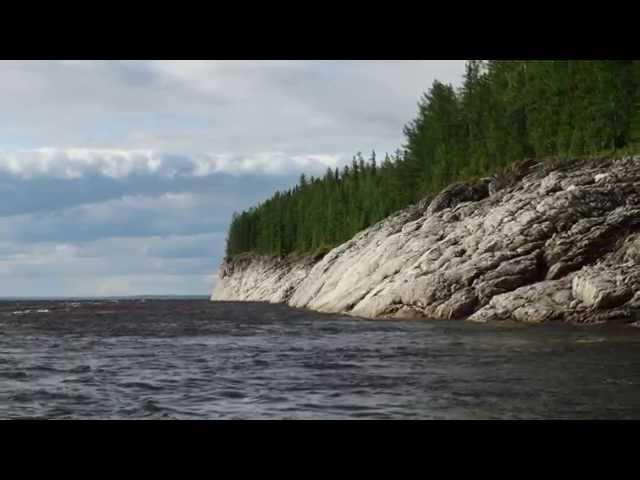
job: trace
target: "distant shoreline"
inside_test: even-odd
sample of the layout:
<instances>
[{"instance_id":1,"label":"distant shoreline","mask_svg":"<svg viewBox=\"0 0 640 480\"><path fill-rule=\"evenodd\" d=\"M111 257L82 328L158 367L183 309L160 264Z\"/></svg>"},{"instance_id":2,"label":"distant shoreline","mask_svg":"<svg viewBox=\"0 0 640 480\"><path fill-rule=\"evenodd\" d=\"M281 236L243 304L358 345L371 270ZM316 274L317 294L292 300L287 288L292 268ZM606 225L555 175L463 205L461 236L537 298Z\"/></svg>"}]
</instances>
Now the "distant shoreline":
<instances>
[{"instance_id":1,"label":"distant shoreline","mask_svg":"<svg viewBox=\"0 0 640 480\"><path fill-rule=\"evenodd\" d=\"M0 297L0 302L15 301L50 301L65 300L69 301L74 300L126 300L149 299L202 299L207 300L211 297L208 295L133 295L129 296L41 296L9 297Z\"/></svg>"}]
</instances>

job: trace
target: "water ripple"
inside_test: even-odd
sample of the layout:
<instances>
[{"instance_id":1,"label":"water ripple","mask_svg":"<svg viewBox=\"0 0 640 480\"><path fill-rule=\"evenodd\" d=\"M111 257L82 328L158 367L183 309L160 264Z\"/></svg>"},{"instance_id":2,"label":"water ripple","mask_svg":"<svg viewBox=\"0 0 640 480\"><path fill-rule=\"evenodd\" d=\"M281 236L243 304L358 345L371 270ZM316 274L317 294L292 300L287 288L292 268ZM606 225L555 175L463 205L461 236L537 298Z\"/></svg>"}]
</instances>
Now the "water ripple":
<instances>
[{"instance_id":1,"label":"water ripple","mask_svg":"<svg viewBox=\"0 0 640 480\"><path fill-rule=\"evenodd\" d=\"M516 329L471 325L460 322L368 321L290 309L282 305L221 303L195 300L0 302L0 418L72 418L217 419L422 418L426 419L549 418L640 418L640 330L581 330L542 326Z\"/></svg>"}]
</instances>

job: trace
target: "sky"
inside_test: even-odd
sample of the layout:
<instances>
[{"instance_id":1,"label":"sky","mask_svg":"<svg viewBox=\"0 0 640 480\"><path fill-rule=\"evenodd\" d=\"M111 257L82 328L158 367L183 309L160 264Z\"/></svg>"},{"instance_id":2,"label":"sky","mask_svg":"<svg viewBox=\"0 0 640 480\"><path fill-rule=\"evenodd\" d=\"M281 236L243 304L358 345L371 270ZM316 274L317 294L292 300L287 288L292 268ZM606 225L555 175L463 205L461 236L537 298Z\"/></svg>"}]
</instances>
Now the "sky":
<instances>
[{"instance_id":1,"label":"sky","mask_svg":"<svg viewBox=\"0 0 640 480\"><path fill-rule=\"evenodd\" d=\"M277 190L294 186L301 174L323 174L327 168L345 165L359 151L366 155L374 149L379 157L403 145L402 127L415 116L420 95L436 80L460 86L465 61L0 61L0 288L0 297L31 296L210 295L224 251L226 235L231 216L271 196Z\"/></svg>"}]
</instances>

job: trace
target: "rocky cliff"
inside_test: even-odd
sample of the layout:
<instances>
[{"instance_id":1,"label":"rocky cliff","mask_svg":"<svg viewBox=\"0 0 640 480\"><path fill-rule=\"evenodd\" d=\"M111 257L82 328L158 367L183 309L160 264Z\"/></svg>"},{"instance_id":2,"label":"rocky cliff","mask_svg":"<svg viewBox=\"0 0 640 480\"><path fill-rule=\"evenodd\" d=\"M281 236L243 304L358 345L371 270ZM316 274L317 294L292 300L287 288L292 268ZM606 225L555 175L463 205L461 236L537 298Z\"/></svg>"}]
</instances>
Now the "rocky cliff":
<instances>
[{"instance_id":1,"label":"rocky cliff","mask_svg":"<svg viewBox=\"0 0 640 480\"><path fill-rule=\"evenodd\" d=\"M618 160L596 160L555 168L529 162L518 165L507 179L491 178L475 184L458 184L450 186L431 201L412 206L361 232L317 261L310 259L294 261L274 258L248 258L224 262L211 300L251 300L277 302L324 312L339 312L370 318L466 319L479 322L507 320L530 322L562 321L571 323L640 322L640 157L626 157Z\"/></svg>"}]
</instances>

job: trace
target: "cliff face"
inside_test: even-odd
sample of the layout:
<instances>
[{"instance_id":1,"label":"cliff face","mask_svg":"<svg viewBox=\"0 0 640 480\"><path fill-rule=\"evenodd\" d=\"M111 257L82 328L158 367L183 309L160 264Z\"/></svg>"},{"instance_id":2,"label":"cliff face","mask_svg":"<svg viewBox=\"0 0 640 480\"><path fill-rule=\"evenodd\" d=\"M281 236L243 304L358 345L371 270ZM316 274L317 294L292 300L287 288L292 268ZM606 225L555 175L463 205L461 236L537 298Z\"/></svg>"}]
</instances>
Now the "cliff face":
<instances>
[{"instance_id":1,"label":"cliff face","mask_svg":"<svg viewBox=\"0 0 640 480\"><path fill-rule=\"evenodd\" d=\"M575 323L636 322L640 319L640 156L618 160L591 162L555 170L544 169L542 165L521 164L511 185L501 188L495 180L473 185L454 185L442 192L431 203L412 206L361 232L349 241L335 248L319 261L292 262L265 258L248 259L222 264L212 300L255 300L287 303L292 306L372 318L466 319L474 321L512 320L522 322L562 321Z\"/></svg>"},{"instance_id":2,"label":"cliff face","mask_svg":"<svg viewBox=\"0 0 640 480\"><path fill-rule=\"evenodd\" d=\"M247 257L229 262L224 262L219 269L217 282L210 300L259 301L277 303L287 303L294 291L307 276L315 262L309 258L295 261L274 257L265 257Z\"/></svg>"}]
</instances>

